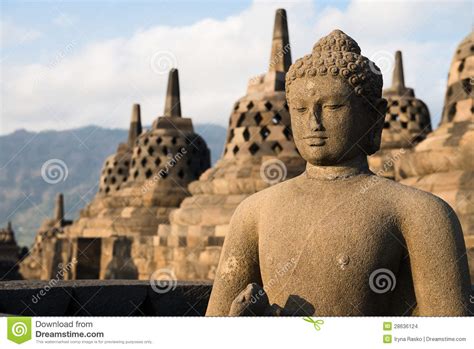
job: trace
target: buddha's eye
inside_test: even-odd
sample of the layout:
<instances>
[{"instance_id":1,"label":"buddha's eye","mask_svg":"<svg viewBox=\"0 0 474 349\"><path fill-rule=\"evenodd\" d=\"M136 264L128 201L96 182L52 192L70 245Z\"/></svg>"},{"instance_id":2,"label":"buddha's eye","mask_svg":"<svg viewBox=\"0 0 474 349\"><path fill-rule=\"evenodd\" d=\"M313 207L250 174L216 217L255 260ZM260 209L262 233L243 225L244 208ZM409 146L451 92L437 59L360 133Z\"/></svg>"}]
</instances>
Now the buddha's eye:
<instances>
[{"instance_id":1,"label":"buddha's eye","mask_svg":"<svg viewBox=\"0 0 474 349\"><path fill-rule=\"evenodd\" d=\"M345 105L343 104L326 104L328 105L324 105L324 109L332 110L336 110L341 108Z\"/></svg>"}]
</instances>

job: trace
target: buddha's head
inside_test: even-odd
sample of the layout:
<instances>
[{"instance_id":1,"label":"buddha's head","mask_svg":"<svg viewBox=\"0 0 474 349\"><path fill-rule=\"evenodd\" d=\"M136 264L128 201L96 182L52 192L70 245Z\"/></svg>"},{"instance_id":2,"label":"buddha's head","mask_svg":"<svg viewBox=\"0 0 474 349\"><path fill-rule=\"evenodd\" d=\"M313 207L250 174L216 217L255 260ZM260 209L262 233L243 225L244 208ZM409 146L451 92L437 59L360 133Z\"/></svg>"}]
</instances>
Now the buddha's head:
<instances>
[{"instance_id":1,"label":"buddha's head","mask_svg":"<svg viewBox=\"0 0 474 349\"><path fill-rule=\"evenodd\" d=\"M327 36L322 38L314 45L312 53L297 60L290 68L286 77L286 93L290 110L293 135L297 148L304 159L314 165L335 165L352 159L360 155L373 154L379 149L387 102L382 97L382 75L378 67L368 59L360 54L360 48L355 41L340 30L335 30Z\"/></svg>"}]
</instances>

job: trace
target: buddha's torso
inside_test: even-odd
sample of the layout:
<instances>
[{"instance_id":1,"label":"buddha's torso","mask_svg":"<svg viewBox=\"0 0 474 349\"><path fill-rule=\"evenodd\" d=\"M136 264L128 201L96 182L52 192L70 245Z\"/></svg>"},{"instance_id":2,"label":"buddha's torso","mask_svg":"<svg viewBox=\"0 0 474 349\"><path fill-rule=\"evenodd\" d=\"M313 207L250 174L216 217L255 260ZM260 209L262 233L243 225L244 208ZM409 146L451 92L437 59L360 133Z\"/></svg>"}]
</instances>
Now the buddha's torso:
<instances>
[{"instance_id":1,"label":"buddha's torso","mask_svg":"<svg viewBox=\"0 0 474 349\"><path fill-rule=\"evenodd\" d=\"M297 310L301 313L314 313L318 315L359 314L383 314L392 311L394 307L401 309L410 308L405 303L403 307L392 305L390 299L396 294L410 294L411 284L404 240L399 228L399 220L391 202L396 199L396 193L391 193L386 181L370 175L360 175L348 179L328 180L318 180L307 178L304 174L269 193L271 208L263 205L258 215L259 261L263 284L271 303L275 303L293 313ZM393 272L398 283L394 289L380 295L371 290L369 281L371 274L380 269L388 269ZM378 291L385 288L379 285Z\"/></svg>"}]
</instances>

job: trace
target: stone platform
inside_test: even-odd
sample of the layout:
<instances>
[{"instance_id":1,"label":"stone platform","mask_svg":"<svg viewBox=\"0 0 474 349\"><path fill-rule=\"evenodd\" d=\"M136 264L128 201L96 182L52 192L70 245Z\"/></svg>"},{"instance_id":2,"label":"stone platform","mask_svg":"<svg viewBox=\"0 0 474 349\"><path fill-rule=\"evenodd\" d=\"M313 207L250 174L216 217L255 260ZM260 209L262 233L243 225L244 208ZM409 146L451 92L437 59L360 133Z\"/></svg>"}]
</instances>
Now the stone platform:
<instances>
[{"instance_id":1,"label":"stone platform","mask_svg":"<svg viewBox=\"0 0 474 349\"><path fill-rule=\"evenodd\" d=\"M163 289L169 290L164 293L158 293L154 291L149 281L121 280L88 280L58 281L53 279L53 281L10 281L0 282L0 316L16 315L31 316L204 316L206 311L212 286L211 282L191 282L181 281L170 285L168 281L163 281ZM470 314L474 316L474 284L470 296L472 300ZM42 289L46 295L41 296ZM34 297L39 298L35 303Z\"/></svg>"},{"instance_id":2,"label":"stone platform","mask_svg":"<svg viewBox=\"0 0 474 349\"><path fill-rule=\"evenodd\" d=\"M149 281L115 280L93 280L59 281L53 279L49 281L16 281L0 282L0 313L6 315L41 316L203 316L206 310L211 290L212 284L208 282L180 282L172 284L165 280L159 290L168 290L163 293L155 292Z\"/></svg>"}]
</instances>

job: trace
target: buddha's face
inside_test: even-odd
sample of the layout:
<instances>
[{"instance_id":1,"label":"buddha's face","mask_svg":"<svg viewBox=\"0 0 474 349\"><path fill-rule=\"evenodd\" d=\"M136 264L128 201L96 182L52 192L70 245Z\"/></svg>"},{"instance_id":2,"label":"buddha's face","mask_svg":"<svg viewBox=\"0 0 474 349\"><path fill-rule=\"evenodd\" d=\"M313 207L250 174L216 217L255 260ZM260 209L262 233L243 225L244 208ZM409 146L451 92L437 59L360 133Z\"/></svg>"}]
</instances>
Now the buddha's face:
<instances>
[{"instance_id":1,"label":"buddha's face","mask_svg":"<svg viewBox=\"0 0 474 349\"><path fill-rule=\"evenodd\" d=\"M370 139L376 137L375 132L381 132L381 126L374 127L374 121L384 116L386 106L383 99L375 106L371 106L365 98L357 95L347 82L342 78L330 76L301 77L292 82L288 97L291 117L291 121L294 140L301 155L306 161L314 165L335 165L354 158L367 150Z\"/></svg>"}]
</instances>

